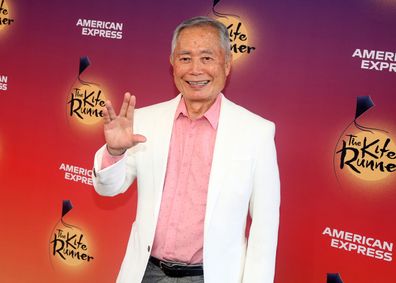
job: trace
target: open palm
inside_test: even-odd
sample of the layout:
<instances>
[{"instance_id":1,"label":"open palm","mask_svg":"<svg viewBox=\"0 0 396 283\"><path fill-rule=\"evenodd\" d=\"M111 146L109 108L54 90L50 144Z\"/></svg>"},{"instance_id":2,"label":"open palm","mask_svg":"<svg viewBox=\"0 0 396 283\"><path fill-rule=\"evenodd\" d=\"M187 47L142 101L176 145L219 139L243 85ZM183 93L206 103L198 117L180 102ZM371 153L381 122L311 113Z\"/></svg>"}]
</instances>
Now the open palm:
<instances>
[{"instance_id":1,"label":"open palm","mask_svg":"<svg viewBox=\"0 0 396 283\"><path fill-rule=\"evenodd\" d=\"M143 142L147 139L143 136L134 134L133 129L134 113L136 101L136 97L129 93L125 93L123 102L118 116L116 114L112 105L110 101L107 101L103 112L104 122L104 134L108 149L110 154L115 155L119 155L123 154L126 150L141 142Z\"/></svg>"}]
</instances>

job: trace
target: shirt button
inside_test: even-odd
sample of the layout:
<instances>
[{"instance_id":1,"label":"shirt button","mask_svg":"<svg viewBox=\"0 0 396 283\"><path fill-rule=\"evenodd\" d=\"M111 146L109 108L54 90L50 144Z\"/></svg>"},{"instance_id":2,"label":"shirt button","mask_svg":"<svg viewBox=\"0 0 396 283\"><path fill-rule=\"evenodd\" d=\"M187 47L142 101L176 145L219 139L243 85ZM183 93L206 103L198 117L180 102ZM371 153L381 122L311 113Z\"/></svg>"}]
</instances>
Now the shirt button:
<instances>
[{"instance_id":1,"label":"shirt button","mask_svg":"<svg viewBox=\"0 0 396 283\"><path fill-rule=\"evenodd\" d=\"M148 252L150 252L150 246L147 247Z\"/></svg>"}]
</instances>

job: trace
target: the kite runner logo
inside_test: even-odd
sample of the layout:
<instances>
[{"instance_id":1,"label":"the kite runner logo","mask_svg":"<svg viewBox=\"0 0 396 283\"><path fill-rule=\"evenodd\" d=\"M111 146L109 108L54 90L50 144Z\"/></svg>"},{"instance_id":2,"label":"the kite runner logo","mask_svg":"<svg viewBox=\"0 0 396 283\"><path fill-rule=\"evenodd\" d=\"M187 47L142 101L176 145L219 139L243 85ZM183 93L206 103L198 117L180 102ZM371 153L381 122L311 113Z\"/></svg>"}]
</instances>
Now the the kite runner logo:
<instances>
[{"instance_id":1,"label":"the kite runner logo","mask_svg":"<svg viewBox=\"0 0 396 283\"><path fill-rule=\"evenodd\" d=\"M253 54L256 48L252 44L250 40L250 33L248 30L246 22L242 20L240 16L236 15L228 14L221 13L215 10L215 6L221 1L219 0L214 0L212 8L212 11L218 21L222 22L227 28L229 35L231 46L231 51L233 55L233 59L234 61L246 55Z\"/></svg>"},{"instance_id":2,"label":"the kite runner logo","mask_svg":"<svg viewBox=\"0 0 396 283\"><path fill-rule=\"evenodd\" d=\"M60 219L53 229L49 242L49 256L53 267L73 267L91 263L94 259L94 257L91 253L91 248L88 244L88 236L79 227L66 223L64 220L65 215L71 211L73 207L70 200L64 200L62 206L62 215Z\"/></svg>"},{"instance_id":3,"label":"the kite runner logo","mask_svg":"<svg viewBox=\"0 0 396 283\"><path fill-rule=\"evenodd\" d=\"M10 8L5 0L0 0L0 32L6 29L11 25L14 23L14 18L13 20L11 10Z\"/></svg>"},{"instance_id":4,"label":"the kite runner logo","mask_svg":"<svg viewBox=\"0 0 396 283\"><path fill-rule=\"evenodd\" d=\"M358 180L366 183L375 185L377 182L389 180L394 178L396 174L396 147L394 141L388 131L382 129L363 126L358 123L358 119L368 110L374 106L372 99L368 96L358 96L355 118L346 128L340 136L336 145L333 162L335 172L337 179L340 183L349 179Z\"/></svg>"},{"instance_id":5,"label":"the kite runner logo","mask_svg":"<svg viewBox=\"0 0 396 283\"><path fill-rule=\"evenodd\" d=\"M103 90L99 84L85 81L81 79L81 75L87 68L90 64L90 59L86 56L80 58L79 73L77 78L72 88L71 89L67 99L67 115L72 121L76 121L80 124L87 125L92 125L100 122L103 116L103 107L105 106L105 102L106 98Z\"/></svg>"}]
</instances>

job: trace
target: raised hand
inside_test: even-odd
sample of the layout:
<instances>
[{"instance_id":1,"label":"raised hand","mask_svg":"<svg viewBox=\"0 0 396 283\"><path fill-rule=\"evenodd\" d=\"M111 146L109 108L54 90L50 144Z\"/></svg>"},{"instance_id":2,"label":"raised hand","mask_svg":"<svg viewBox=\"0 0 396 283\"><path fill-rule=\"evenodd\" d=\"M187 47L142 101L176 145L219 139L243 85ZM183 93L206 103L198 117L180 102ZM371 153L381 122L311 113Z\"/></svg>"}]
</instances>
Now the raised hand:
<instances>
[{"instance_id":1,"label":"raised hand","mask_svg":"<svg viewBox=\"0 0 396 283\"><path fill-rule=\"evenodd\" d=\"M112 155L119 155L123 154L126 150L132 147L138 143L145 142L146 138L141 135L135 135L133 131L134 113L136 100L135 96L134 96L127 92L125 93L123 102L118 117L116 114L112 105L110 101L107 101L105 107L103 111L104 125L104 133L108 151Z\"/></svg>"}]
</instances>

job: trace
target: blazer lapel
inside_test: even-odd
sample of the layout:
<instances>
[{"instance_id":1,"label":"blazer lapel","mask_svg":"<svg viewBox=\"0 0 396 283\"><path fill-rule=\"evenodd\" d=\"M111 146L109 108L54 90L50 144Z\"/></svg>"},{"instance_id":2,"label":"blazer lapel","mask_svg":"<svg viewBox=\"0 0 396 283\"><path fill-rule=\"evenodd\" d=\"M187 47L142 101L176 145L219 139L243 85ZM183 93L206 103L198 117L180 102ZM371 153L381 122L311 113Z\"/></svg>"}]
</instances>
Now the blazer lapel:
<instances>
[{"instance_id":1,"label":"blazer lapel","mask_svg":"<svg viewBox=\"0 0 396 283\"><path fill-rule=\"evenodd\" d=\"M235 133L233 120L234 118L232 114L232 103L223 96L221 105L219 121L216 137L210 176L209 182L205 218L205 230L207 230L212 214L221 191L223 188L222 183L225 177L227 164L230 164L230 162L235 145L234 140L236 139L237 133Z\"/></svg>"},{"instance_id":2,"label":"blazer lapel","mask_svg":"<svg viewBox=\"0 0 396 283\"><path fill-rule=\"evenodd\" d=\"M155 215L157 216L159 212L163 189L165 177L170 143L173 126L175 112L181 97L181 95L179 95L168 102L164 108L156 116L156 134L157 138L153 142L153 176L154 180L155 200Z\"/></svg>"}]
</instances>

